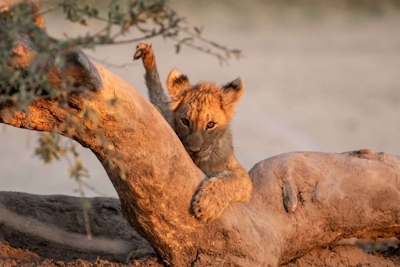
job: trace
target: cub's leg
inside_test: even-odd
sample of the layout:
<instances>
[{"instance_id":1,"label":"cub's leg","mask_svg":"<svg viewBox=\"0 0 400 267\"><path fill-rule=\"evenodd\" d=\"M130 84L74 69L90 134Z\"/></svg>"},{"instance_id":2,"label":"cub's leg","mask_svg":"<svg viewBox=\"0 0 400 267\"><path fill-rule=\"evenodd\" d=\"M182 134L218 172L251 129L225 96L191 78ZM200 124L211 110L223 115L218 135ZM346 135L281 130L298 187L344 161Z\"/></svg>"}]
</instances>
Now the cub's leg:
<instances>
[{"instance_id":1,"label":"cub's leg","mask_svg":"<svg viewBox=\"0 0 400 267\"><path fill-rule=\"evenodd\" d=\"M146 42L141 42L137 44L137 49L134 55L134 60L142 58L143 65L146 71L145 76L145 80L148 91L150 101L160 112L171 126L173 117L172 112L170 108L170 101L163 88L160 81L159 76L156 65L155 57L152 49L150 44Z\"/></svg>"},{"instance_id":2,"label":"cub's leg","mask_svg":"<svg viewBox=\"0 0 400 267\"><path fill-rule=\"evenodd\" d=\"M240 202L246 204L250 200L252 188L252 184L249 175L241 166L237 166L236 168L222 171L222 172L203 181L192 199L191 210L195 217L203 221L210 221L218 218L225 208L232 202Z\"/></svg>"}]
</instances>

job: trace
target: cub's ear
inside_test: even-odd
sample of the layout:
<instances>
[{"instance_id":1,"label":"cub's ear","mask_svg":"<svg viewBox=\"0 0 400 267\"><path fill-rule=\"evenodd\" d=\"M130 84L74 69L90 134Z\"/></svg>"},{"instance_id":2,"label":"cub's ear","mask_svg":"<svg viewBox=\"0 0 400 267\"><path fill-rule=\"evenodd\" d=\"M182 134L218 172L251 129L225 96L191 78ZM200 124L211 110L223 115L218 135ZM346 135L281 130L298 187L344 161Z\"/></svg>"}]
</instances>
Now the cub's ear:
<instances>
[{"instance_id":1,"label":"cub's ear","mask_svg":"<svg viewBox=\"0 0 400 267\"><path fill-rule=\"evenodd\" d=\"M232 116L233 115L234 109L234 104L239 100L242 95L244 91L244 85L243 81L239 78L238 78L233 81L221 87L221 93L223 101L223 104L227 110L227 111L232 112Z\"/></svg>"},{"instance_id":2,"label":"cub's ear","mask_svg":"<svg viewBox=\"0 0 400 267\"><path fill-rule=\"evenodd\" d=\"M190 84L188 79L186 75L182 75L180 72L175 69L173 69L170 73L167 80L167 87L170 94L173 100L176 100L176 97L181 93L190 87Z\"/></svg>"}]
</instances>

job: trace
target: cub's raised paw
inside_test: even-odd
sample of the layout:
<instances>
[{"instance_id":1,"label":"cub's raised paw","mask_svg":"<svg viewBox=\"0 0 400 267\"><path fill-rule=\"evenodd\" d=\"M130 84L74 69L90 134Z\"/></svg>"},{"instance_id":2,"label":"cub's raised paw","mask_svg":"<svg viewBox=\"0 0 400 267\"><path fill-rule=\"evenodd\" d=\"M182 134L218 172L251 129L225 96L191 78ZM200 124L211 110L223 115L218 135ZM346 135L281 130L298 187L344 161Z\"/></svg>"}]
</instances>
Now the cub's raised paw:
<instances>
[{"instance_id":1,"label":"cub's raised paw","mask_svg":"<svg viewBox=\"0 0 400 267\"><path fill-rule=\"evenodd\" d=\"M223 211L229 204L229 200L225 196L224 192L219 187L219 182L218 178L213 178L209 180L204 182L203 182L197 191L192 199L191 207L191 211L196 218L204 222L211 221L219 217Z\"/></svg>"},{"instance_id":2,"label":"cub's raised paw","mask_svg":"<svg viewBox=\"0 0 400 267\"><path fill-rule=\"evenodd\" d=\"M134 55L133 59L136 60L142 57L143 57L151 51L151 44L146 42L142 42L144 41L137 43L136 51Z\"/></svg>"}]
</instances>

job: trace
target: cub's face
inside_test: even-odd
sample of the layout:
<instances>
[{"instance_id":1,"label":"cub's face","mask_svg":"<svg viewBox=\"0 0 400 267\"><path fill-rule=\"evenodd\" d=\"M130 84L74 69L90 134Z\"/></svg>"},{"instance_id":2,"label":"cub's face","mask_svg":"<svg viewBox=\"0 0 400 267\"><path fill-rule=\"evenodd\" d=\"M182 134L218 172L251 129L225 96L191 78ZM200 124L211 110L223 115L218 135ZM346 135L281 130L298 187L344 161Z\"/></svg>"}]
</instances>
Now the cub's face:
<instances>
[{"instance_id":1,"label":"cub's face","mask_svg":"<svg viewBox=\"0 0 400 267\"><path fill-rule=\"evenodd\" d=\"M195 85L190 85L188 78L177 71L173 69L168 78L167 86L172 99L171 108L174 114L175 131L189 154L196 165L201 161L206 160L212 152L214 147L225 133L231 120L235 110L235 103L238 101L244 90L243 84L241 80L237 79L223 86L217 86L213 83L207 83L201 82Z\"/></svg>"}]
</instances>

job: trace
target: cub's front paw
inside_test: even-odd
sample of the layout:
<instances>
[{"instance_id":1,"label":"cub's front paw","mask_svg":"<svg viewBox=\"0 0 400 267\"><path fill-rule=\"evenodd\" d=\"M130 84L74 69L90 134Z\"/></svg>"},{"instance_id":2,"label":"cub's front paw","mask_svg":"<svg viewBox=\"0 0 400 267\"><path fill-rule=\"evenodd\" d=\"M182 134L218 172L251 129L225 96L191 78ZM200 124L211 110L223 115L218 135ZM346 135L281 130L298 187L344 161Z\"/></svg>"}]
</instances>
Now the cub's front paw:
<instances>
[{"instance_id":1,"label":"cub's front paw","mask_svg":"<svg viewBox=\"0 0 400 267\"><path fill-rule=\"evenodd\" d=\"M229 204L229 200L226 198L224 193L219 186L221 181L218 180L218 178L213 178L209 180L202 183L202 184L192 199L191 210L195 217L200 220L205 222L213 220L219 217L223 211Z\"/></svg>"},{"instance_id":2,"label":"cub's front paw","mask_svg":"<svg viewBox=\"0 0 400 267\"><path fill-rule=\"evenodd\" d=\"M133 59L136 60L142 57L143 57L151 51L151 44L146 42L142 42L144 41L137 43L136 51L134 55Z\"/></svg>"}]
</instances>

